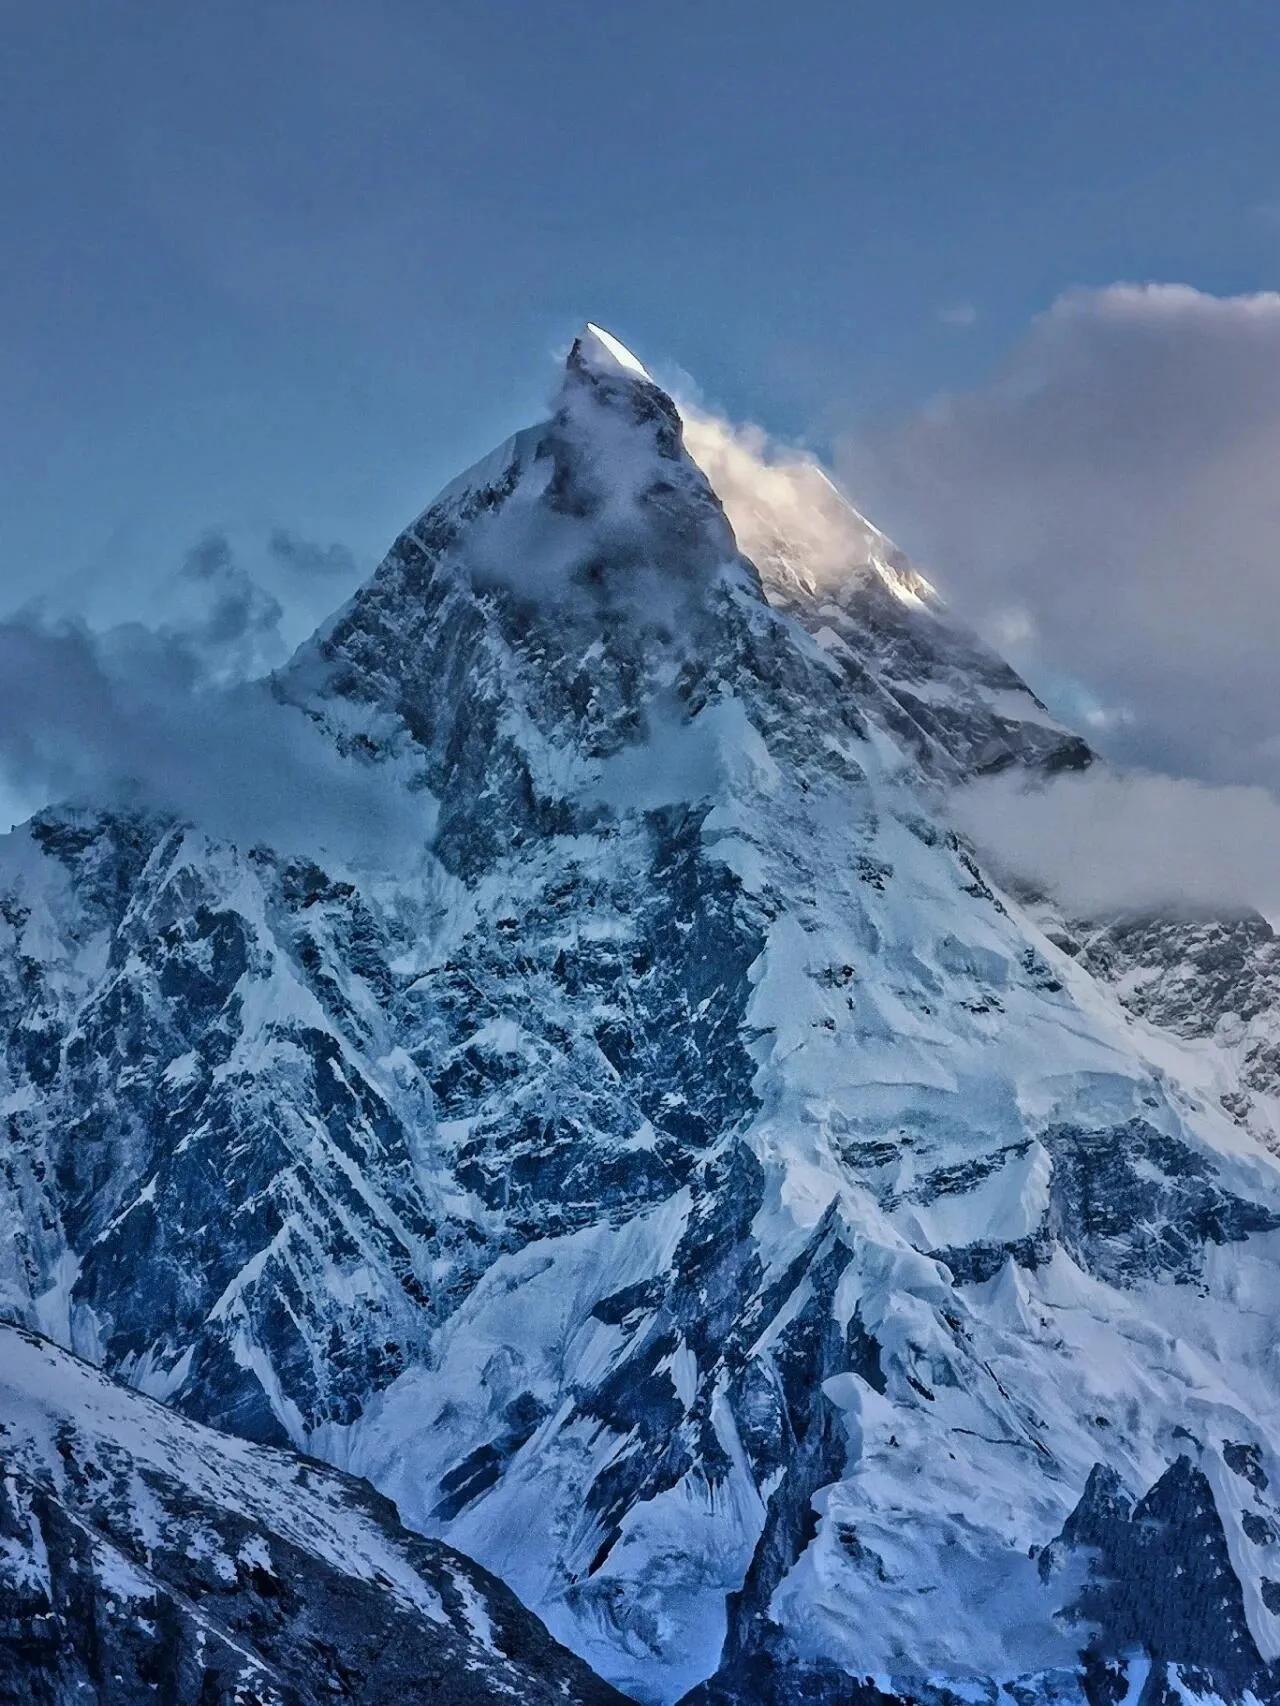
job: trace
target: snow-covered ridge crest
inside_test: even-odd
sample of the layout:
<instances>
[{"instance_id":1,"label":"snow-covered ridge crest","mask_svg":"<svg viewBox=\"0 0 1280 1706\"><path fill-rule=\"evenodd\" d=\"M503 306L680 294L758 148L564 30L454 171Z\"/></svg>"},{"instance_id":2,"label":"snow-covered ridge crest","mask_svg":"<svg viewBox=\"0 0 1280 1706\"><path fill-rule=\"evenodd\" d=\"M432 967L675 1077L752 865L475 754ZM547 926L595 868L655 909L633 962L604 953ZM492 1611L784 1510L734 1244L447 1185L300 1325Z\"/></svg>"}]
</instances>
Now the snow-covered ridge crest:
<instances>
[{"instance_id":1,"label":"snow-covered ridge crest","mask_svg":"<svg viewBox=\"0 0 1280 1706\"><path fill-rule=\"evenodd\" d=\"M637 357L609 332L588 321L583 331L575 341L576 358L594 371L620 372L651 382L651 377Z\"/></svg>"},{"instance_id":2,"label":"snow-covered ridge crest","mask_svg":"<svg viewBox=\"0 0 1280 1706\"><path fill-rule=\"evenodd\" d=\"M664 458L686 449L724 508L740 548L770 584L787 593L817 596L875 578L895 597L922 610L941 611L937 592L892 541L857 511L813 456L772 444L760 429L737 426L689 402L672 401L635 355L610 333L590 321L570 346L553 420L519 431L447 485L423 514L449 516L513 484L528 492L531 465L553 456L555 430L576 432L578 455L595 464L615 501L625 493L634 494L653 473L648 453L656 435ZM627 422L665 428L659 435L619 430ZM637 381L645 398L638 423L631 410Z\"/></svg>"},{"instance_id":3,"label":"snow-covered ridge crest","mask_svg":"<svg viewBox=\"0 0 1280 1706\"><path fill-rule=\"evenodd\" d=\"M853 581L877 576L896 597L940 611L939 595L896 545L855 508L813 455L773 443L760 428L736 425L692 403L679 401L686 446L722 500L741 547L760 570L766 582L810 596L831 595Z\"/></svg>"}]
</instances>

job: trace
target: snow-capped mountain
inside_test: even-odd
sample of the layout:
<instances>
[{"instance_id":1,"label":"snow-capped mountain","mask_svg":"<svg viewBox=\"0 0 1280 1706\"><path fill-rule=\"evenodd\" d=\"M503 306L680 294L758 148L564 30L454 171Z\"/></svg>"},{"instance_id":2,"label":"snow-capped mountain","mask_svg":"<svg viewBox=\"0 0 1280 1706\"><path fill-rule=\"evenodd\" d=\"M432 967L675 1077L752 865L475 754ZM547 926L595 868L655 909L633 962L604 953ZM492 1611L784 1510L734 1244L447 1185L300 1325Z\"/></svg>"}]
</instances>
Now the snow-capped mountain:
<instances>
[{"instance_id":1,"label":"snow-capped mountain","mask_svg":"<svg viewBox=\"0 0 1280 1706\"><path fill-rule=\"evenodd\" d=\"M447 1547L405 1532L391 1507L365 1485L293 1453L247 1444L176 1415L22 1329L0 1326L0 1699L15 1703L157 1699L179 1706L301 1706L341 1698L400 1706L411 1699L480 1706L499 1700L607 1706L622 1699L555 1643L502 1584Z\"/></svg>"},{"instance_id":2,"label":"snow-capped mountain","mask_svg":"<svg viewBox=\"0 0 1280 1706\"><path fill-rule=\"evenodd\" d=\"M297 1446L372 1481L415 1531L442 1538L498 1576L603 1677L640 1701L777 1702L950 1697L1115 1701L1139 1691L1274 1696L1280 1641L1280 1379L1273 1323L1280 1254L1280 1167L1229 1107L1188 1027L1100 971L1102 952L999 889L939 814L944 786L981 770L1077 768L1092 757L1012 671L950 620L927 582L813 470L768 471L724 510L715 434L679 411L617 341L591 327L574 344L552 420L517 435L452 485L402 534L373 578L276 678L277 698L421 817L418 855L354 870L318 845L312 858L215 842L194 826L82 807L42 813L0 853L0 1007L6 1019L4 1309L181 1411L259 1441Z\"/></svg>"}]
</instances>

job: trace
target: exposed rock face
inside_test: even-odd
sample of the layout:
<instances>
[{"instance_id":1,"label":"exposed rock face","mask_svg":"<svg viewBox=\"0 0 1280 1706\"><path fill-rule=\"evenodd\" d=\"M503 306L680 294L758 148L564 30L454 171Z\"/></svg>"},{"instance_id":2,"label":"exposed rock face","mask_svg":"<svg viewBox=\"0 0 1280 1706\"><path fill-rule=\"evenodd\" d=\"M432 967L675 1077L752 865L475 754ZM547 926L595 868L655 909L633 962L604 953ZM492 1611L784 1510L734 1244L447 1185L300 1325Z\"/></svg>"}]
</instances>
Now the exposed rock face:
<instances>
[{"instance_id":1,"label":"exposed rock face","mask_svg":"<svg viewBox=\"0 0 1280 1706\"><path fill-rule=\"evenodd\" d=\"M1226 1113L1273 1151L1280 1151L1280 942L1269 923L1257 913L1236 917L1178 921L1148 918L1123 919L1101 927L1080 922L1068 927L1082 964L1098 979L1113 984L1126 1010L1198 1047L1202 1068Z\"/></svg>"},{"instance_id":2,"label":"exposed rock face","mask_svg":"<svg viewBox=\"0 0 1280 1706\"><path fill-rule=\"evenodd\" d=\"M368 1477L420 1533L443 1537L501 1577L604 1677L641 1700L774 1701L1121 1698L1146 1663L1169 1690L1197 1669L1225 1694L1263 1687L1280 1644L1280 1529L1235 1460L1275 1480L1279 1439L1272 1343L1280 1203L1277 1163L1224 1112L1197 1048L1137 1023L1082 949L998 890L935 810L940 785L983 768L1054 769L1090 760L1004 664L953 626L925 582L851 510L849 573L817 582L757 515L748 560L667 399L627 354L592 332L574 347L556 412L453 484L403 535L373 578L276 679L277 696L422 817L418 856L352 869L318 843L310 859L212 842L195 828L79 809L43 813L0 853L0 1007L6 1023L4 1307L181 1411L259 1441L287 1442ZM1192 1621L1182 1641L1109 1611L1119 1650L1092 1645L1085 1562L1042 1573L1032 1555L1063 1533L1099 1461L1137 1491L1185 1458L1214 1508L1249 1643L1226 1651Z\"/></svg>"},{"instance_id":3,"label":"exposed rock face","mask_svg":"<svg viewBox=\"0 0 1280 1706\"><path fill-rule=\"evenodd\" d=\"M412 1090L397 1096L394 1066L377 1065L387 1034L374 989L385 977L385 936L356 891L313 868L218 846L181 827L81 812L44 814L11 842L18 878L8 904L11 950L3 959L10 1077L4 1174L9 1190L6 1291L40 1326L160 1397L182 1395L190 1412L257 1439L298 1438L298 1416L353 1418L370 1389L392 1378L424 1340L421 1324L430 1211L416 1172ZM271 1343L270 1367L251 1373L260 1344Z\"/></svg>"},{"instance_id":4,"label":"exposed rock face","mask_svg":"<svg viewBox=\"0 0 1280 1706\"><path fill-rule=\"evenodd\" d=\"M1241 1586L1232 1567L1229 1548L1210 1482L1186 1455L1179 1457L1139 1502L1128 1497L1114 1470L1098 1464L1059 1539L1040 1556L1040 1572L1047 1581L1070 1553L1083 1549L1089 1554L1087 1581L1066 1614L1093 1628L1091 1648L1098 1657L1117 1659L1141 1650L1164 1662L1195 1652L1202 1668L1216 1677L1216 1686L1237 1694L1259 1687L1269 1692L1265 1669L1250 1631Z\"/></svg>"},{"instance_id":5,"label":"exposed rock face","mask_svg":"<svg viewBox=\"0 0 1280 1706\"><path fill-rule=\"evenodd\" d=\"M499 1582L446 1546L411 1535L400 1526L392 1506L358 1481L288 1452L247 1445L195 1424L120 1386L34 1335L0 1326L0 1700L39 1706L89 1699L126 1706L155 1698L181 1706L300 1706L336 1699L399 1706L411 1701L470 1706L502 1699L604 1706L623 1699L556 1643Z\"/></svg>"}]
</instances>

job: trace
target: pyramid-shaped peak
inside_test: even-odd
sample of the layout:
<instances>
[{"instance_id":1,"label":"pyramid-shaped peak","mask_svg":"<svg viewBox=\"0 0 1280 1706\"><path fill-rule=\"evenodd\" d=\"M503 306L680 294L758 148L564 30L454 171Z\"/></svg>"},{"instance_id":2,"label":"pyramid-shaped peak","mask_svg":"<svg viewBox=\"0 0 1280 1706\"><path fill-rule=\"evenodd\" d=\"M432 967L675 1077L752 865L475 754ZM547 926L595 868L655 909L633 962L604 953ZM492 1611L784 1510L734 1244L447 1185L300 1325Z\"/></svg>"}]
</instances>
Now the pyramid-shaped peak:
<instances>
[{"instance_id":1,"label":"pyramid-shaped peak","mask_svg":"<svg viewBox=\"0 0 1280 1706\"><path fill-rule=\"evenodd\" d=\"M641 362L620 340L596 324L588 322L575 340L570 355L570 366L576 365L599 376L608 377L622 376L652 382L651 377Z\"/></svg>"}]
</instances>

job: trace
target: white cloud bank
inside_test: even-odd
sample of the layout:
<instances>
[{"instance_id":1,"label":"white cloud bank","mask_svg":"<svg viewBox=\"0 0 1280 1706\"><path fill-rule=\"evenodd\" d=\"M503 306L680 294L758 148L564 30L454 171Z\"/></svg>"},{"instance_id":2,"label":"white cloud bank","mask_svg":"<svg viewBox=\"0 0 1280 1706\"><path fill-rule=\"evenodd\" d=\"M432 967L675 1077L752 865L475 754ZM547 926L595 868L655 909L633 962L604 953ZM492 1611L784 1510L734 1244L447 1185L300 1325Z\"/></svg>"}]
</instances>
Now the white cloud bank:
<instances>
[{"instance_id":1,"label":"white cloud bank","mask_svg":"<svg viewBox=\"0 0 1280 1706\"><path fill-rule=\"evenodd\" d=\"M1255 909L1280 920L1280 802L1262 787L1211 785L1144 772L1119 773L1102 767L1088 772L1065 775L1034 789L1008 774L955 791L948 804L955 822L977 845L994 871L1051 893L1072 914L1091 918L1113 913L1156 911L1176 915Z\"/></svg>"}]
</instances>

